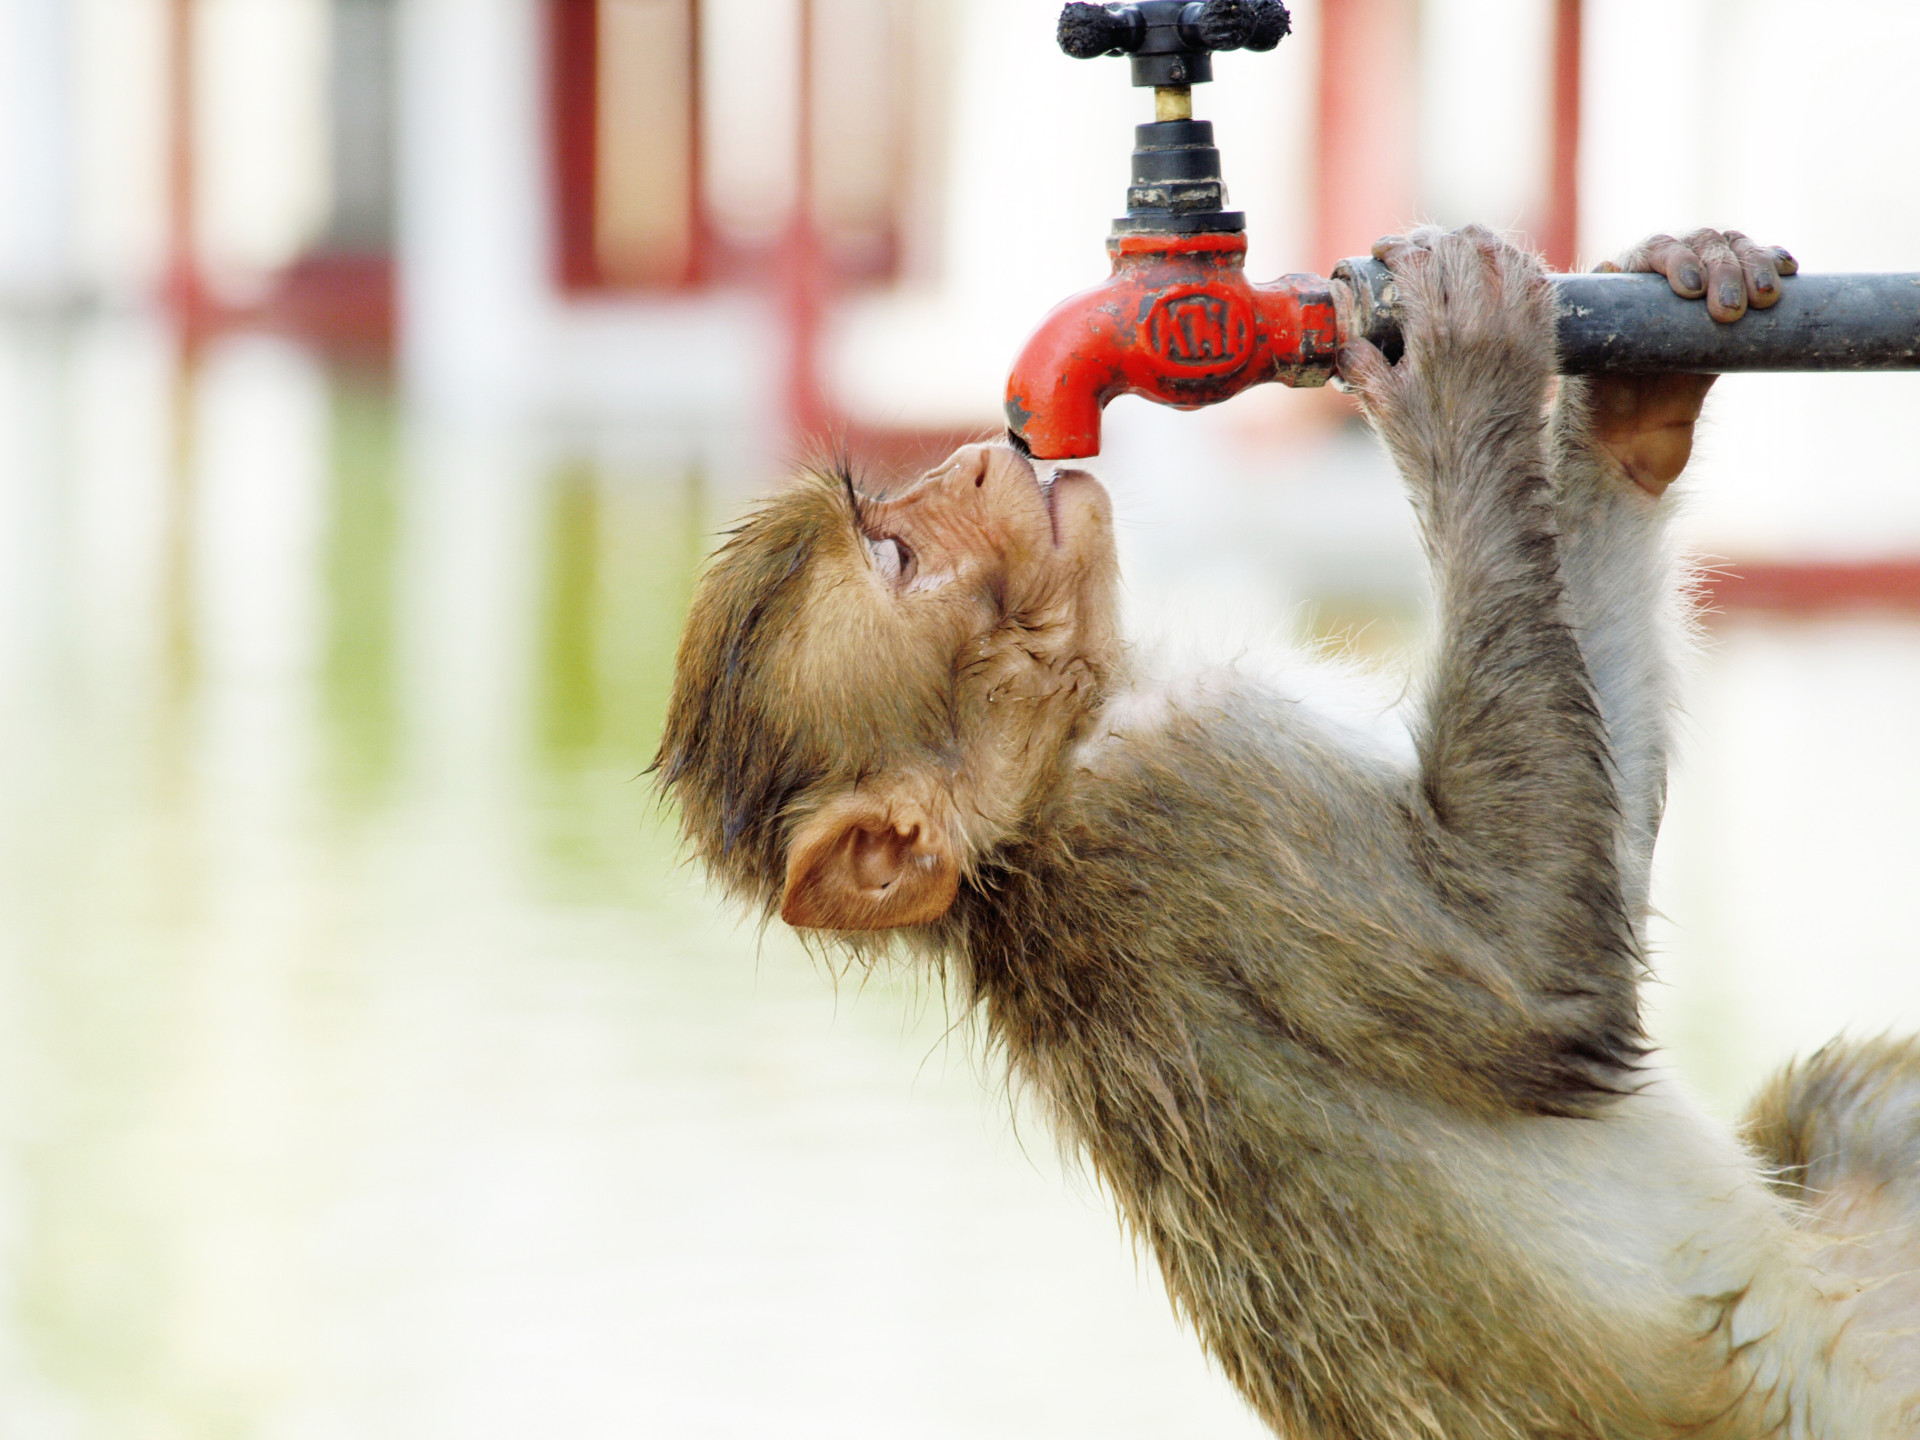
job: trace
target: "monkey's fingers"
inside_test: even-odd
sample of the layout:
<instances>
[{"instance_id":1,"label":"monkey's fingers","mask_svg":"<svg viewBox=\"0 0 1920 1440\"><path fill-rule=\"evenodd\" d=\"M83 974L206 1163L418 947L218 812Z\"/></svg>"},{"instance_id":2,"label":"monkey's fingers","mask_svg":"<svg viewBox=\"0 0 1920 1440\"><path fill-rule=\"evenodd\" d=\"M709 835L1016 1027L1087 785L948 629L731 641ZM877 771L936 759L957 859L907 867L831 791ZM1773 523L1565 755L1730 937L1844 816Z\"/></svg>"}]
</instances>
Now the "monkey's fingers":
<instances>
[{"instance_id":1,"label":"monkey's fingers","mask_svg":"<svg viewBox=\"0 0 1920 1440\"><path fill-rule=\"evenodd\" d=\"M1437 235L1431 242L1435 254L1443 261L1443 275L1449 297L1466 299L1479 293L1493 306L1501 305L1511 282L1523 281L1531 267L1530 258L1484 226L1470 224L1458 230Z\"/></svg>"},{"instance_id":2,"label":"monkey's fingers","mask_svg":"<svg viewBox=\"0 0 1920 1440\"><path fill-rule=\"evenodd\" d=\"M1705 291L1707 278L1700 257L1690 245L1665 234L1656 234L1641 242L1616 260L1603 262L1597 269L1604 273L1657 273L1666 277L1675 294L1687 299L1698 299Z\"/></svg>"},{"instance_id":3,"label":"monkey's fingers","mask_svg":"<svg viewBox=\"0 0 1920 1440\"><path fill-rule=\"evenodd\" d=\"M1769 308L1778 302L1781 294L1779 256L1786 254L1774 247L1760 247L1742 232L1726 231L1725 237L1742 266L1749 307L1759 309Z\"/></svg>"},{"instance_id":4,"label":"monkey's fingers","mask_svg":"<svg viewBox=\"0 0 1920 1440\"><path fill-rule=\"evenodd\" d=\"M1414 257L1430 256L1434 238L1438 232L1427 227L1405 235L1390 234L1377 240L1371 248L1373 258L1397 270Z\"/></svg>"},{"instance_id":5,"label":"monkey's fingers","mask_svg":"<svg viewBox=\"0 0 1920 1440\"><path fill-rule=\"evenodd\" d=\"M1380 349L1367 340L1355 338L1341 345L1336 356L1337 377L1366 404L1372 402L1392 381L1394 370Z\"/></svg>"},{"instance_id":6,"label":"monkey's fingers","mask_svg":"<svg viewBox=\"0 0 1920 1440\"><path fill-rule=\"evenodd\" d=\"M1442 233L1427 226L1408 235L1387 235L1376 242L1372 251L1375 258L1388 266L1402 288L1403 298L1412 301L1416 295L1427 295L1437 310L1442 290L1438 272L1440 261L1436 248Z\"/></svg>"},{"instance_id":7,"label":"monkey's fingers","mask_svg":"<svg viewBox=\"0 0 1920 1440\"><path fill-rule=\"evenodd\" d=\"M1685 236L1685 243L1697 253L1707 272L1706 302L1709 313L1717 322L1729 323L1740 318L1748 308L1747 275L1731 243L1729 234L1710 229L1700 229Z\"/></svg>"}]
</instances>

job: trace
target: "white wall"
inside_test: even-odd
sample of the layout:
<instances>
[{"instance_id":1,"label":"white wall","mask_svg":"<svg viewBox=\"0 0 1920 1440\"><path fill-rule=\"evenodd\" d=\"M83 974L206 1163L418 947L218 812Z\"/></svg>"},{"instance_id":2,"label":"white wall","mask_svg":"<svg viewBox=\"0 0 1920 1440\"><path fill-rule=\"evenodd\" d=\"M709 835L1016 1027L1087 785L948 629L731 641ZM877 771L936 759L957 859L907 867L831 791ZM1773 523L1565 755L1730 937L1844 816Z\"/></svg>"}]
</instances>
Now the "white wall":
<instances>
[{"instance_id":1,"label":"white wall","mask_svg":"<svg viewBox=\"0 0 1920 1440\"><path fill-rule=\"evenodd\" d=\"M35 303L60 298L73 283L71 260L75 206L72 24L64 0L0 0L0 301Z\"/></svg>"}]
</instances>

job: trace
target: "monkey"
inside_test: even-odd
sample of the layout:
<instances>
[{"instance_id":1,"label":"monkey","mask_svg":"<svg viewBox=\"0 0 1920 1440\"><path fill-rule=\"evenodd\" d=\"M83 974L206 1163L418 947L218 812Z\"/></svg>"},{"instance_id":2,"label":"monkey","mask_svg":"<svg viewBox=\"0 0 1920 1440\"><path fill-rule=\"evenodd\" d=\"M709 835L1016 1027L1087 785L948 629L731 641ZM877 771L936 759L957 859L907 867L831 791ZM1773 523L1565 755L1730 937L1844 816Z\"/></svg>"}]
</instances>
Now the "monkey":
<instances>
[{"instance_id":1,"label":"monkey","mask_svg":"<svg viewBox=\"0 0 1920 1440\"><path fill-rule=\"evenodd\" d=\"M763 502L713 555L690 605L655 770L690 845L726 893L865 962L893 954L937 967L980 1015L990 1044L1112 1196L1124 1225L1154 1256L1176 1309L1273 1432L1300 1440L1876 1439L1920 1433L1920 1045L1835 1046L1768 1084L1738 1137L1706 1118L1658 1064L1639 1016L1651 864L1690 598L1663 531L1710 377L1556 379L1549 287L1538 259L1484 229L1391 236L1378 245L1405 302L1404 355L1394 364L1363 340L1342 347L1339 371L1404 477L1429 563L1438 624L1418 696L1398 732L1382 733L1237 664L1164 672L1121 635L1111 499L1086 470L1037 465L1012 441L969 445L923 477L883 486L823 465ZM1732 231L1648 240L1612 267L1658 273L1721 320L1774 302L1793 258Z\"/></svg>"}]
</instances>

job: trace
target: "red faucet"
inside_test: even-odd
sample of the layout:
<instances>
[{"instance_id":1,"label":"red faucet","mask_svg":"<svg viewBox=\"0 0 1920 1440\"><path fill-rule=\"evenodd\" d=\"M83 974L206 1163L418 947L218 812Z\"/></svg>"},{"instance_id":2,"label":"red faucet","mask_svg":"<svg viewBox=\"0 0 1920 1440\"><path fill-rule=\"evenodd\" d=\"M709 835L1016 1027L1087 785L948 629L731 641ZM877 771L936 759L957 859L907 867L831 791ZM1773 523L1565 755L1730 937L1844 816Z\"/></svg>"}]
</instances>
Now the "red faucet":
<instances>
[{"instance_id":1,"label":"red faucet","mask_svg":"<svg viewBox=\"0 0 1920 1440\"><path fill-rule=\"evenodd\" d=\"M1038 459L1089 457L1100 450L1101 410L1120 394L1136 394L1180 409L1195 409L1227 399L1251 385L1270 381L1309 386L1324 384L1332 374L1340 333L1335 294L1345 286L1316 275L1288 275L1268 284L1252 284L1244 274L1245 236L1237 233L1161 234L1135 232L1109 239L1113 270L1109 280L1056 306L1025 344L1008 380L1006 411L1010 428Z\"/></svg>"},{"instance_id":2,"label":"red faucet","mask_svg":"<svg viewBox=\"0 0 1920 1440\"><path fill-rule=\"evenodd\" d=\"M1272 49L1291 27L1278 0L1138 0L1130 4L1068 4L1059 21L1059 44L1071 55L1130 54L1134 84L1155 89L1156 121L1137 127L1127 214L1113 223L1110 278L1055 308L1027 341L1008 379L1006 412L1011 434L1037 459L1080 458L1099 452L1101 409L1118 394L1134 394L1181 409L1198 409L1265 381L1316 387L1332 377L1339 344L1349 336L1365 337L1397 360L1401 347L1397 298L1388 268L1365 256L1340 262L1330 278L1292 274L1259 286L1245 278L1244 215L1229 210L1210 123L1191 119L1191 84L1211 79L1211 51L1234 48ZM1714 322L1704 307L1677 297L1659 275L1553 276L1560 369L1565 373L1778 370L1920 369L1920 274L1796 276L1784 282L1780 302L1728 326Z\"/></svg>"},{"instance_id":3,"label":"red faucet","mask_svg":"<svg viewBox=\"0 0 1920 1440\"><path fill-rule=\"evenodd\" d=\"M1244 215L1224 208L1226 195L1210 123L1191 118L1191 85L1211 79L1211 52L1235 48L1271 50L1290 29L1288 13L1276 0L1139 0L1131 4L1068 4L1059 19L1059 44L1075 58L1124 53L1132 56L1133 84L1155 89L1156 121L1137 127L1127 215L1114 223L1109 280L1059 305L1028 340L1009 378L1006 411L1011 430L1038 458L1065 459L1098 453L1101 409L1115 396L1129 392L1187 410L1216 403L1257 382L1321 385L1331 375L1338 342L1334 285L1318 276L1290 276L1256 287L1244 275Z\"/></svg>"}]
</instances>

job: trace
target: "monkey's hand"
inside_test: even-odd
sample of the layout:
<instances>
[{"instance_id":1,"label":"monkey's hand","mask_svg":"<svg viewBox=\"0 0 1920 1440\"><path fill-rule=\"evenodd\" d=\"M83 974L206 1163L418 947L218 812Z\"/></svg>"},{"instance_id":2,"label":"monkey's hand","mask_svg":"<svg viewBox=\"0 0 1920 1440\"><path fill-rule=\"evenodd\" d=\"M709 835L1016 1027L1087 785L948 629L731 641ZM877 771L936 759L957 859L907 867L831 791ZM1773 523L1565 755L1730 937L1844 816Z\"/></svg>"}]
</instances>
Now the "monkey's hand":
<instances>
[{"instance_id":1,"label":"monkey's hand","mask_svg":"<svg viewBox=\"0 0 1920 1440\"><path fill-rule=\"evenodd\" d=\"M1600 375L1589 382L1594 443L1640 487L1659 497L1681 472L1690 457L1694 428L1715 375L1662 374L1658 375ZM1795 274L1797 263L1785 249L1757 245L1740 232L1701 229L1679 240L1663 234L1650 237L1620 257L1597 266L1597 271L1663 274L1676 294L1687 299L1705 298L1708 312L1717 322L1732 323L1750 308L1770 308L1780 298L1779 276Z\"/></svg>"},{"instance_id":2,"label":"monkey's hand","mask_svg":"<svg viewBox=\"0 0 1920 1440\"><path fill-rule=\"evenodd\" d=\"M1549 475L1545 402L1556 366L1552 290L1535 258L1474 227L1451 235L1428 231L1383 241L1374 251L1391 269L1404 302L1405 357L1395 366L1364 341L1342 346L1341 365L1407 479L1431 564L1440 624L1424 706L1414 728L1418 767L1403 801L1436 896L1477 932L1506 937L1507 982L1536 1000L1556 1058L1551 1092L1587 1097L1566 1102L1575 1108L1616 1087L1641 1047L1637 1007L1638 956L1620 882L1619 805L1606 733L1580 645L1566 612Z\"/></svg>"},{"instance_id":3,"label":"monkey's hand","mask_svg":"<svg viewBox=\"0 0 1920 1440\"><path fill-rule=\"evenodd\" d=\"M1339 369L1401 465L1421 505L1431 501L1424 489L1456 477L1467 484L1489 469L1480 462L1487 447L1540 425L1555 365L1551 292L1538 260L1479 226L1448 233L1427 229L1381 239L1372 252L1392 270L1403 305L1404 358L1392 366L1372 343L1356 339L1340 348Z\"/></svg>"}]
</instances>

